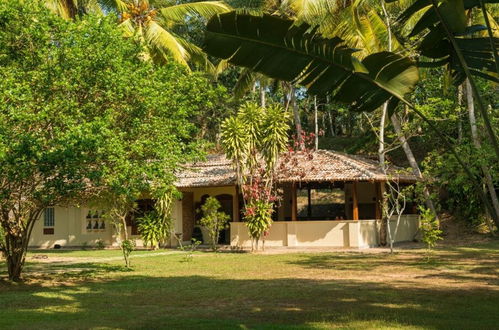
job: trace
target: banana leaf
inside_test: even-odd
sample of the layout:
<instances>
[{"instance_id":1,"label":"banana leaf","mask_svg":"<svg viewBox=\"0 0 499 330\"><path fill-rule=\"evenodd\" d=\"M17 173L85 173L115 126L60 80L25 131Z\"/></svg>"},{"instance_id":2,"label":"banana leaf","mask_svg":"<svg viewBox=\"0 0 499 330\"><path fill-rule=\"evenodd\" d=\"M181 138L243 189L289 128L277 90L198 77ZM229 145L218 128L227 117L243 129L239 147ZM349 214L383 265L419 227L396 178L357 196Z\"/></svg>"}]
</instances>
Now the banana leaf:
<instances>
[{"instance_id":1,"label":"banana leaf","mask_svg":"<svg viewBox=\"0 0 499 330\"><path fill-rule=\"evenodd\" d=\"M204 50L210 55L224 59L235 65L249 68L255 72L259 72L269 77L305 86L312 95L332 94L336 101L348 103L353 111L373 111L391 98L404 100L405 96L412 92L419 79L418 70L413 61L408 58L389 52L383 52L372 54L361 61L354 56L357 49L349 48L341 38L324 38L317 35L312 27L306 24L296 25L294 21L269 15L253 15L242 13L230 12L214 16L207 24Z\"/></svg>"}]
</instances>

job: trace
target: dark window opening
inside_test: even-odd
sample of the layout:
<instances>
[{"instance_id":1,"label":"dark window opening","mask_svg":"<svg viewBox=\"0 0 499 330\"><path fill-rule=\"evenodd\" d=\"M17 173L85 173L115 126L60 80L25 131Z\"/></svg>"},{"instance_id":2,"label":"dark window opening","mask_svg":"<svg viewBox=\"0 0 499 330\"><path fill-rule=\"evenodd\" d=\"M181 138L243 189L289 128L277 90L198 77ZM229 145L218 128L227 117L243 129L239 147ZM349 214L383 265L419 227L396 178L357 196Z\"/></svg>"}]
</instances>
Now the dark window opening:
<instances>
[{"instance_id":1,"label":"dark window opening","mask_svg":"<svg viewBox=\"0 0 499 330\"><path fill-rule=\"evenodd\" d=\"M297 190L297 220L336 220L345 219L345 195L344 184L340 182L336 183L316 183L302 184Z\"/></svg>"}]
</instances>

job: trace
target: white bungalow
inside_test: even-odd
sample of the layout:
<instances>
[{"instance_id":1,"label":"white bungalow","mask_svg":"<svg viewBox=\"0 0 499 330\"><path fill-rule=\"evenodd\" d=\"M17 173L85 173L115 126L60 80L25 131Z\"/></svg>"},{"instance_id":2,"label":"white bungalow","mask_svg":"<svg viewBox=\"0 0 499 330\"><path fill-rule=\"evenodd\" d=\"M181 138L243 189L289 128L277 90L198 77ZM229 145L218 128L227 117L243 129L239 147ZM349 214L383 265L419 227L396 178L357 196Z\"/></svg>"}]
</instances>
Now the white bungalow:
<instances>
[{"instance_id":1,"label":"white bungalow","mask_svg":"<svg viewBox=\"0 0 499 330\"><path fill-rule=\"evenodd\" d=\"M298 154L287 160L287 170L279 172L278 183L282 198L274 215L274 222L265 240L265 246L316 247L341 247L362 248L378 246L379 221L381 217L380 200L387 180L397 180L404 184L411 184L417 181L413 175L400 174L399 169L391 169L386 175L381 171L376 161L361 157L330 151L320 150L306 156ZM173 214L176 234L186 242L191 241L199 215L196 211L208 196L214 196L220 201L222 208L230 217L230 228L221 234L221 243L239 247L247 247L251 245L247 230L241 216L242 202L232 164L222 155L209 155L206 161L189 165L185 170L178 174L177 188L182 192L183 198L176 202ZM67 246L95 245L99 241L108 246L117 246L117 238L112 227L100 218L100 211L82 207L56 207L45 210L43 218L35 224L29 246L51 248L56 244ZM419 227L419 218L413 205L409 203L401 220L395 242L412 241ZM154 201L145 199L138 201L139 213L153 208ZM127 227L130 234L141 245L136 225L132 219ZM177 241L173 238L170 243L174 247ZM394 227L394 218L389 224Z\"/></svg>"}]
</instances>

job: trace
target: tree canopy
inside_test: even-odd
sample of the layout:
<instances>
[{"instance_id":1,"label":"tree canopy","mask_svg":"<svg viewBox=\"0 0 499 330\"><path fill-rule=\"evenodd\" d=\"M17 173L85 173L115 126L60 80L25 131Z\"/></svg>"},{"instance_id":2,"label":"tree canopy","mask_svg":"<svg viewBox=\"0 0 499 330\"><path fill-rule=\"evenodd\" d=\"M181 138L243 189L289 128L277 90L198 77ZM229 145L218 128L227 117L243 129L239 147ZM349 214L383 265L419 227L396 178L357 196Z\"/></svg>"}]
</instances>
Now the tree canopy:
<instances>
[{"instance_id":1,"label":"tree canopy","mask_svg":"<svg viewBox=\"0 0 499 330\"><path fill-rule=\"evenodd\" d=\"M215 87L199 74L190 74L173 62L158 68L140 58L140 45L124 38L114 22L115 17L90 16L81 21L66 21L54 15L38 3L17 3L1 1L0 6L0 168L0 195L1 223L7 236L6 246L12 278L19 278L31 230L43 209L50 206L79 202L105 192L136 199L139 193L170 187L174 179L173 173L178 164L199 155L198 128L195 121L203 112L220 105L224 97L224 89Z\"/></svg>"}]
</instances>

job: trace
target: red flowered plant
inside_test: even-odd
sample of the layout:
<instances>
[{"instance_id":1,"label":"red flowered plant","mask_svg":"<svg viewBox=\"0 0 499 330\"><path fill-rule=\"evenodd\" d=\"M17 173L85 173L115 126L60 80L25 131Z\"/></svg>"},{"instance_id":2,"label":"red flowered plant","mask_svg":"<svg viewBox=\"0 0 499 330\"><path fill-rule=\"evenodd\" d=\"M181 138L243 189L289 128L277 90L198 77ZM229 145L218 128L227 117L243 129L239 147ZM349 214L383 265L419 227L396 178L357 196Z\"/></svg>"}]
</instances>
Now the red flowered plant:
<instances>
[{"instance_id":1,"label":"red flowered plant","mask_svg":"<svg viewBox=\"0 0 499 330\"><path fill-rule=\"evenodd\" d=\"M287 152L282 155L278 168L278 175L277 179L282 178L291 178L296 181L299 181L304 178L307 173L316 170L313 166L309 168L303 165L314 159L315 143L315 133L302 131L300 136L295 134L288 148ZM320 136L325 133L321 130L318 135Z\"/></svg>"},{"instance_id":2,"label":"red flowered plant","mask_svg":"<svg viewBox=\"0 0 499 330\"><path fill-rule=\"evenodd\" d=\"M281 154L286 151L288 140L289 123L290 117L288 112L280 105L270 105L264 109L253 103L246 103L239 110L237 115L227 118L222 124L221 143L228 158L233 161L238 183L242 192L244 204L244 217L252 242L252 248L255 242L258 250L258 241L270 228L274 211L274 206L279 200L275 183L276 166L279 162Z\"/></svg>"}]
</instances>

